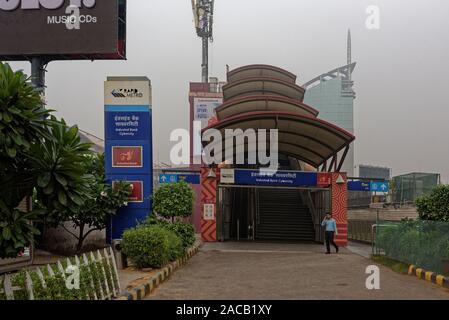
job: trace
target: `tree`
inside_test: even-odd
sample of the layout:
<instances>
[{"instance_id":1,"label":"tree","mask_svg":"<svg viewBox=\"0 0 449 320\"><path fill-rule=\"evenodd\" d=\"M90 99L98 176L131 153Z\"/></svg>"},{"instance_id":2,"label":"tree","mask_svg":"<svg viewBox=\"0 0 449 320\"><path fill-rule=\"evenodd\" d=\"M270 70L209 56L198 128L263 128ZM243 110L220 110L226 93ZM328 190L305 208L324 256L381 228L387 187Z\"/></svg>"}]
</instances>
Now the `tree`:
<instances>
[{"instance_id":1,"label":"tree","mask_svg":"<svg viewBox=\"0 0 449 320\"><path fill-rule=\"evenodd\" d=\"M38 145L43 138L50 139L51 137L46 127L47 123L46 119L49 115L50 111L46 111L41 108L42 100L38 93L29 82L27 76L21 71L13 72L9 65L0 63L0 184L2 188L0 195L0 200L9 207L17 207L24 197L29 194L34 185L34 178L30 172L27 163L27 157L33 145Z\"/></svg>"},{"instance_id":2,"label":"tree","mask_svg":"<svg viewBox=\"0 0 449 320\"><path fill-rule=\"evenodd\" d=\"M35 235L40 232L28 221L38 219L39 211L28 213L19 212L16 208L24 197L31 194L35 180L28 170L26 156L33 145L38 144L41 139L51 137L45 129L46 119L50 112L41 109L42 100L39 94L35 91L22 71L13 72L9 65L0 63L0 184L1 188L0 197L0 258L14 258L28 245L32 242Z\"/></svg>"},{"instance_id":3,"label":"tree","mask_svg":"<svg viewBox=\"0 0 449 320\"><path fill-rule=\"evenodd\" d=\"M34 88L25 74L21 71L13 72L9 65L0 63L0 184L1 188L0 197L0 258L15 258L27 246L33 241L33 237L40 233L31 223L48 220L55 223L64 218L61 213L74 211L78 205L82 205L88 196L89 176L85 174L85 170L82 164L85 155L89 153L90 145L81 143L78 137L78 130L75 126L69 128L63 120L59 122L55 117L48 118L51 111L42 109L42 98ZM46 212L39 210L34 210L30 213L21 212L16 209L20 202L27 196L31 196L36 188L39 200L45 205Z\"/></svg>"},{"instance_id":4,"label":"tree","mask_svg":"<svg viewBox=\"0 0 449 320\"><path fill-rule=\"evenodd\" d=\"M192 214L194 198L194 194L192 190L186 182L182 181L182 182L171 184L164 184L156 190L153 196L153 211L157 214L165 218L170 218L173 222L176 217L188 217Z\"/></svg>"},{"instance_id":5,"label":"tree","mask_svg":"<svg viewBox=\"0 0 449 320\"><path fill-rule=\"evenodd\" d=\"M420 197L416 200L416 205L419 216L421 220L442 221L449 222L449 185L441 185L434 188L430 194L424 195Z\"/></svg>"},{"instance_id":6,"label":"tree","mask_svg":"<svg viewBox=\"0 0 449 320\"><path fill-rule=\"evenodd\" d=\"M115 184L113 189L106 181L104 167L104 154L95 154L97 155L87 156L84 163L86 170L93 178L89 186L89 191L90 197L86 199L83 203L74 210L67 213L69 220L73 222L74 226L78 229L78 235L69 230L62 224L61 225L67 232L77 239L77 252L81 251L85 240L90 233L105 229L108 218L115 214L119 208L125 206L130 193L130 188L129 184L122 182Z\"/></svg>"},{"instance_id":7,"label":"tree","mask_svg":"<svg viewBox=\"0 0 449 320\"><path fill-rule=\"evenodd\" d=\"M82 143L76 126L68 127L63 118L60 122L51 116L51 121L48 127L53 139L44 139L39 145L35 145L31 148L31 152L28 156L29 166L34 174L37 178L35 187L37 191L37 198L42 206L47 211L46 222L51 225L56 226L65 221L67 221L71 213L77 212L78 208L84 204L91 196L90 187L95 178L87 170L85 165L86 157L91 155L90 148L92 144Z\"/></svg>"}]
</instances>

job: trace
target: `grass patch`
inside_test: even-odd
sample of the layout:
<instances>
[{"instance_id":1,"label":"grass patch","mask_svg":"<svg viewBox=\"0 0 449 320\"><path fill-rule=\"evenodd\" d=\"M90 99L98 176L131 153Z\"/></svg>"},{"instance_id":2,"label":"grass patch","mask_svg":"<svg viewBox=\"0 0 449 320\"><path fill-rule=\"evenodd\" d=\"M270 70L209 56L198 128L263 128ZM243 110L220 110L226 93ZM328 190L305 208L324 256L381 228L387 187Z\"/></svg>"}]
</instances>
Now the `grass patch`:
<instances>
[{"instance_id":1,"label":"grass patch","mask_svg":"<svg viewBox=\"0 0 449 320\"><path fill-rule=\"evenodd\" d=\"M385 266L400 274L408 274L409 266L409 265L387 257L386 256L382 256L376 255L377 256L372 256L371 259L375 262Z\"/></svg>"}]
</instances>

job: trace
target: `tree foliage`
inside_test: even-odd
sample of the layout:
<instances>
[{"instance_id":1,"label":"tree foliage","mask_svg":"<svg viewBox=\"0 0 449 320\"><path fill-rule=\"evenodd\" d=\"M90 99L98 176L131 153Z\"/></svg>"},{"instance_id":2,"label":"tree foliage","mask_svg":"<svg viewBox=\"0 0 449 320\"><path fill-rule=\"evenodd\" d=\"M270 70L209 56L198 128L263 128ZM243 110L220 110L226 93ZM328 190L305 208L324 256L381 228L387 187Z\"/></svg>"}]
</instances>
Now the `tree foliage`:
<instances>
[{"instance_id":1,"label":"tree foliage","mask_svg":"<svg viewBox=\"0 0 449 320\"><path fill-rule=\"evenodd\" d=\"M50 113L41 108L42 100L38 93L29 82L25 74L21 71L13 72L9 65L0 63L0 184L2 188L0 195L0 200L9 207L16 207L25 196L29 194L34 184L34 177L28 166L27 157L33 145L40 144L40 141L45 138L50 139L51 137L45 127L47 123L46 118Z\"/></svg>"},{"instance_id":2,"label":"tree foliage","mask_svg":"<svg viewBox=\"0 0 449 320\"><path fill-rule=\"evenodd\" d=\"M66 229L70 234L78 240L77 251L82 249L84 241L90 233L106 228L106 224L109 218L116 213L119 208L125 206L130 193L130 188L129 184L122 182L116 183L113 188L107 183L104 170L104 154L95 154L85 158L83 164L87 173L93 178L90 183L88 189L89 196L84 199L84 201L73 210L67 211L68 220L72 221L74 225L78 230L78 235Z\"/></svg>"},{"instance_id":3,"label":"tree foliage","mask_svg":"<svg viewBox=\"0 0 449 320\"><path fill-rule=\"evenodd\" d=\"M40 232L30 224L30 220L38 219L40 212L24 213L16 209L19 204L24 197L31 194L37 177L33 176L33 170L29 167L28 156L32 147L39 144L44 139L52 139L46 128L46 118L50 112L41 109L42 99L29 82L23 71L13 72L9 65L0 63L0 184L1 188L0 197L0 258L13 258L32 242L34 236Z\"/></svg>"},{"instance_id":4,"label":"tree foliage","mask_svg":"<svg viewBox=\"0 0 449 320\"><path fill-rule=\"evenodd\" d=\"M90 196L90 186L94 180L94 177L88 173L84 164L86 157L90 155L90 144L81 143L76 126L68 127L64 120L58 121L53 116L49 129L53 139L44 139L40 145L34 145L31 149L31 153L28 157L30 166L37 178L36 181L37 197L42 203L48 213L47 222L54 225L58 225L62 221L66 221L71 213L77 212L79 206L82 206Z\"/></svg>"},{"instance_id":5,"label":"tree foliage","mask_svg":"<svg viewBox=\"0 0 449 320\"><path fill-rule=\"evenodd\" d=\"M38 232L30 223L45 220L56 224L68 217L68 213L76 211L78 206L83 205L86 199L90 196L88 188L92 179L86 172L86 168L83 164L85 157L89 152L90 145L81 143L76 126L68 127L64 120L59 121L54 117L49 118L50 111L42 109L42 98L29 82L29 78L21 71L13 72L9 65L0 63L0 222L0 258L15 258ZM36 210L30 213L23 213L16 209L20 202L27 196L32 196L34 189L46 212L45 216L41 210Z\"/></svg>"},{"instance_id":6,"label":"tree foliage","mask_svg":"<svg viewBox=\"0 0 449 320\"><path fill-rule=\"evenodd\" d=\"M48 135L44 127L45 119L49 112L41 108L42 100L40 96L34 89L31 84L27 81L27 77L22 71L14 72L9 65L0 63L0 149L2 152L0 155L0 170L7 168L14 164L16 158L19 153L29 150L36 141Z\"/></svg>"},{"instance_id":7,"label":"tree foliage","mask_svg":"<svg viewBox=\"0 0 449 320\"><path fill-rule=\"evenodd\" d=\"M449 222L449 185L442 185L434 188L430 194L424 195L420 197L416 201L416 205L419 216L421 220L442 221Z\"/></svg>"},{"instance_id":8,"label":"tree foliage","mask_svg":"<svg viewBox=\"0 0 449 320\"><path fill-rule=\"evenodd\" d=\"M192 190L186 182L182 181L182 182L171 184L164 184L156 190L153 196L153 211L157 214L165 218L169 218L173 219L176 217L188 217L192 214L194 198L194 194Z\"/></svg>"}]
</instances>

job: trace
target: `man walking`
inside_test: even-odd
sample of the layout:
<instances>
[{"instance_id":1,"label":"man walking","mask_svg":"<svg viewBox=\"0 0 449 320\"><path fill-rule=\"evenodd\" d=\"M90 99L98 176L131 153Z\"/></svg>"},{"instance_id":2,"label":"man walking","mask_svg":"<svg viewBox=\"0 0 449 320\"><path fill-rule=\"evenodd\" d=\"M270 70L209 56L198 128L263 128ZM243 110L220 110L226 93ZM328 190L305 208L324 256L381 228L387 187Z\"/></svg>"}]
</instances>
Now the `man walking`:
<instances>
[{"instance_id":1,"label":"man walking","mask_svg":"<svg viewBox=\"0 0 449 320\"><path fill-rule=\"evenodd\" d=\"M339 252L339 248L334 241L334 235L337 235L338 233L337 227L336 220L331 217L333 216L329 213L327 213L323 221L322 222L322 226L326 227L325 228L325 234L326 248L327 250L326 254L331 254L330 245L331 243L335 248L337 253Z\"/></svg>"}]
</instances>

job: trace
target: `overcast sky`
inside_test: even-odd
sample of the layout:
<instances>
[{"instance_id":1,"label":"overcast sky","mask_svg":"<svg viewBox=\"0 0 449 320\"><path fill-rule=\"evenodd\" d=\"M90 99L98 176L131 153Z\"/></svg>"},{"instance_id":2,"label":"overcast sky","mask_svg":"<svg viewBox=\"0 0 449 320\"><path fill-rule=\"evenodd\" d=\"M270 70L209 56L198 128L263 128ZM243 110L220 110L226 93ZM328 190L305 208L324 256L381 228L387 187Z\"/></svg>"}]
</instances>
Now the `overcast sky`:
<instances>
[{"instance_id":1,"label":"overcast sky","mask_svg":"<svg viewBox=\"0 0 449 320\"><path fill-rule=\"evenodd\" d=\"M320 74L346 63L346 35L348 27L352 30L353 58L358 64L353 77L357 94L355 105L356 151L356 163L370 164L391 167L395 175L415 171L442 173L444 182L449 182L449 76L449 0L216 0L214 42L211 46L210 74L225 80L225 64L233 68L247 64L262 63L280 66L298 75L300 84ZM188 82L201 80L201 43L194 30L190 0L128 0L128 61L55 62L49 63L47 77L47 98L50 108L57 109L59 116L87 131L103 138L103 82L107 76L124 75L146 75L153 83L154 145L155 161L169 161L169 133L176 128L189 128ZM380 30L368 30L364 24L367 18L366 9L370 5L380 6ZM13 67L29 70L28 63L14 63Z\"/></svg>"}]
</instances>

